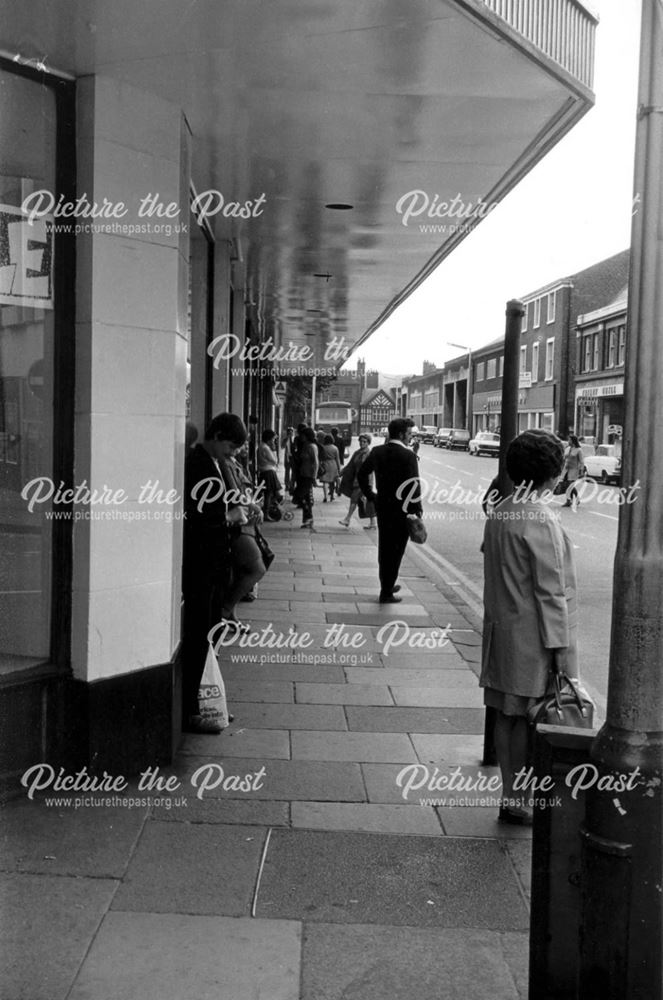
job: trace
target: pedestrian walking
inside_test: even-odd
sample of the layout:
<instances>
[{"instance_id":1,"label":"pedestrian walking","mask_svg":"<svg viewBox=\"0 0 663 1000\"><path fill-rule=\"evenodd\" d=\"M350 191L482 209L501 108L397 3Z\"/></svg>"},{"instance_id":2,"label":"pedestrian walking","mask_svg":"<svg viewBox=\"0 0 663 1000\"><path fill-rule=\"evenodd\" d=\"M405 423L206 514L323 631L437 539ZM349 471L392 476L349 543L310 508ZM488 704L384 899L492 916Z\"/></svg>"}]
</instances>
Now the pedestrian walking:
<instances>
[{"instance_id":1,"label":"pedestrian walking","mask_svg":"<svg viewBox=\"0 0 663 1000\"><path fill-rule=\"evenodd\" d=\"M323 502L333 501L340 473L340 463L338 449L334 443L331 433L324 436L322 447L322 455L320 467L320 478L323 488Z\"/></svg>"},{"instance_id":2,"label":"pedestrian walking","mask_svg":"<svg viewBox=\"0 0 663 1000\"><path fill-rule=\"evenodd\" d=\"M333 439L333 443L338 450L340 467L343 467L345 460L346 444L341 436L337 427L331 427L331 435Z\"/></svg>"},{"instance_id":3,"label":"pedestrian walking","mask_svg":"<svg viewBox=\"0 0 663 1000\"><path fill-rule=\"evenodd\" d=\"M514 788L515 775L526 766L529 733L527 711L546 692L551 671L577 674L576 633L577 629L576 578L572 544L543 491L553 490L563 468L565 450L557 438L548 432L533 429L523 432L510 443L506 456L506 469L517 491L495 506L488 506L484 537L484 624L480 686L484 688L484 703L496 711L495 748L502 776L503 798L499 813L500 822L530 825L532 815L523 793Z\"/></svg>"},{"instance_id":4,"label":"pedestrian walking","mask_svg":"<svg viewBox=\"0 0 663 1000\"><path fill-rule=\"evenodd\" d=\"M338 522L349 528L352 517L362 498L362 491L359 485L357 474L362 464L369 456L372 439L371 435L363 432L358 439L359 447L352 455L342 472L339 492L350 499L349 507L345 518ZM369 527L375 528L375 518L371 517Z\"/></svg>"},{"instance_id":5,"label":"pedestrian walking","mask_svg":"<svg viewBox=\"0 0 663 1000\"><path fill-rule=\"evenodd\" d=\"M573 434L569 434L569 448L566 454L562 475L562 479L567 482L565 507L572 507L574 503L578 506L580 502L575 484L584 474L584 458L578 437Z\"/></svg>"},{"instance_id":6,"label":"pedestrian walking","mask_svg":"<svg viewBox=\"0 0 663 1000\"><path fill-rule=\"evenodd\" d=\"M361 492L367 500L375 502L378 530L378 557L380 588L379 603L399 603L402 599L396 594L400 587L396 582L409 537L408 515L421 516L423 512L417 458L408 446L411 438L413 422L406 418L394 418L388 426L389 440L371 451L359 469L357 478ZM375 474L376 492L370 486L370 475Z\"/></svg>"},{"instance_id":7,"label":"pedestrian walking","mask_svg":"<svg viewBox=\"0 0 663 1000\"><path fill-rule=\"evenodd\" d=\"M280 512L276 508L279 501L283 499L281 492L282 488L277 474L278 460L275 448L276 433L271 429L266 429L262 432L261 441L257 453L258 480L264 487L263 509L265 520L269 521L280 520Z\"/></svg>"},{"instance_id":8,"label":"pedestrian walking","mask_svg":"<svg viewBox=\"0 0 663 1000\"><path fill-rule=\"evenodd\" d=\"M318 474L319 460L316 434L311 427L304 426L301 437L301 443L298 453L298 464L297 483L298 497L301 501L302 507L302 528L314 529L313 510L314 499L313 494L313 488Z\"/></svg>"},{"instance_id":9,"label":"pedestrian walking","mask_svg":"<svg viewBox=\"0 0 663 1000\"><path fill-rule=\"evenodd\" d=\"M293 455L294 429L292 426L288 426L285 434L282 439L282 449L284 468L284 483L286 491L290 493L294 476L293 469Z\"/></svg>"}]
</instances>

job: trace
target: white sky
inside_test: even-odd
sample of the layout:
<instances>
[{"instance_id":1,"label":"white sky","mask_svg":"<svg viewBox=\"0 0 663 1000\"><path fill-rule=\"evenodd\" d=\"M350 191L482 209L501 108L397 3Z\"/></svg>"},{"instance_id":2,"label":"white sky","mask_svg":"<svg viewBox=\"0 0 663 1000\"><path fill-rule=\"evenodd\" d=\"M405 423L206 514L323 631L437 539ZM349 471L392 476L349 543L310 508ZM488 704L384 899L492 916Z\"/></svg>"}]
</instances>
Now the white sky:
<instances>
[{"instance_id":1,"label":"white sky","mask_svg":"<svg viewBox=\"0 0 663 1000\"><path fill-rule=\"evenodd\" d=\"M503 335L506 303L556 279L581 270L626 248L630 243L640 21L640 0L592 0L591 6L601 19L596 31L595 106L461 244L357 353L369 366L387 374L420 374L424 359L439 365L462 352L446 344L448 340L475 349ZM354 367L357 358L350 358L347 367Z\"/></svg>"}]
</instances>

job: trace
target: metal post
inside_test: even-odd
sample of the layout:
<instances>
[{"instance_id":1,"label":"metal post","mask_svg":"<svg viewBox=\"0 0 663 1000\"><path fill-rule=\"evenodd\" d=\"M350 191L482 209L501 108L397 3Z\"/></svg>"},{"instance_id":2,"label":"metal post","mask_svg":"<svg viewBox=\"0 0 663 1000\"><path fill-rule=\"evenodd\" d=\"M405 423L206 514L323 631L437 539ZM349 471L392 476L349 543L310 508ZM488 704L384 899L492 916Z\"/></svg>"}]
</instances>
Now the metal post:
<instances>
[{"instance_id":1,"label":"metal post","mask_svg":"<svg viewBox=\"0 0 663 1000\"><path fill-rule=\"evenodd\" d=\"M516 436L517 424L520 335L524 308L520 300L509 300L506 309L506 319L501 411L501 433L497 487L501 497L507 497L513 490L513 485L507 474L505 458L507 445ZM495 709L486 708L482 765L487 766L497 764L497 759L494 744Z\"/></svg>"},{"instance_id":2,"label":"metal post","mask_svg":"<svg viewBox=\"0 0 663 1000\"><path fill-rule=\"evenodd\" d=\"M312 377L311 394L311 416L310 418L312 427L315 428L315 418L316 396L316 383L317 379L315 373Z\"/></svg>"},{"instance_id":3,"label":"metal post","mask_svg":"<svg viewBox=\"0 0 663 1000\"><path fill-rule=\"evenodd\" d=\"M663 701L663 373L662 301L663 275L663 8L659 0L643 0L640 63L639 109L636 139L635 180L636 210L633 219L628 313L622 485L641 484L633 502L621 506L615 569L607 712L606 722L592 745L591 762L596 767L596 780L588 792L583 841L579 1000L630 998L662 1000L663 984L661 915L663 891L662 855ZM627 775L631 788L614 792L615 775Z\"/></svg>"}]
</instances>

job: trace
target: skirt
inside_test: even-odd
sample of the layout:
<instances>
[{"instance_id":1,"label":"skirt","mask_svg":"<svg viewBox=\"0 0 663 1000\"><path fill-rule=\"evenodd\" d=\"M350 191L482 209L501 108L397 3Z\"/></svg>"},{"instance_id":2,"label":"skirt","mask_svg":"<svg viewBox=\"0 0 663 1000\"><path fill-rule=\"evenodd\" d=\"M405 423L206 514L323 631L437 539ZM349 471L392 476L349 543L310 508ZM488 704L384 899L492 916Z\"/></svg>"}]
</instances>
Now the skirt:
<instances>
[{"instance_id":1,"label":"skirt","mask_svg":"<svg viewBox=\"0 0 663 1000\"><path fill-rule=\"evenodd\" d=\"M497 710L508 716L521 716L526 717L529 709L541 699L537 698L506 693L487 687L484 690L484 705Z\"/></svg>"}]
</instances>

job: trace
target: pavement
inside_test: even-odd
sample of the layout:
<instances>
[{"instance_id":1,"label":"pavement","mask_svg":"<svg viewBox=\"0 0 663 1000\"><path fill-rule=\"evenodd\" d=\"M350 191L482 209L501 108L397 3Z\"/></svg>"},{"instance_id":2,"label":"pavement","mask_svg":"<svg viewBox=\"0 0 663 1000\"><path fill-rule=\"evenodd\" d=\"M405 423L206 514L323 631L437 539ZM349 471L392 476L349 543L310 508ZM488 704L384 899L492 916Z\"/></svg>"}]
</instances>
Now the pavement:
<instances>
[{"instance_id":1,"label":"pavement","mask_svg":"<svg viewBox=\"0 0 663 1000\"><path fill-rule=\"evenodd\" d=\"M419 559L416 545L409 545L400 576L402 604L378 605L376 535L355 518L349 530L338 523L347 501L324 504L316 490L315 533L300 528L301 514L265 528L276 557L254 603L240 606L255 631L245 645L223 648L220 661L235 722L219 736L186 735L176 760L121 790L76 791L80 803L47 801L45 792L18 798L2 809L0 1000L336 1000L514 1000L527 996L530 830L497 824L498 771L480 764L484 714L477 679L480 645L479 622L457 588ZM454 793L444 786L453 776L465 785Z\"/></svg>"}]
</instances>

